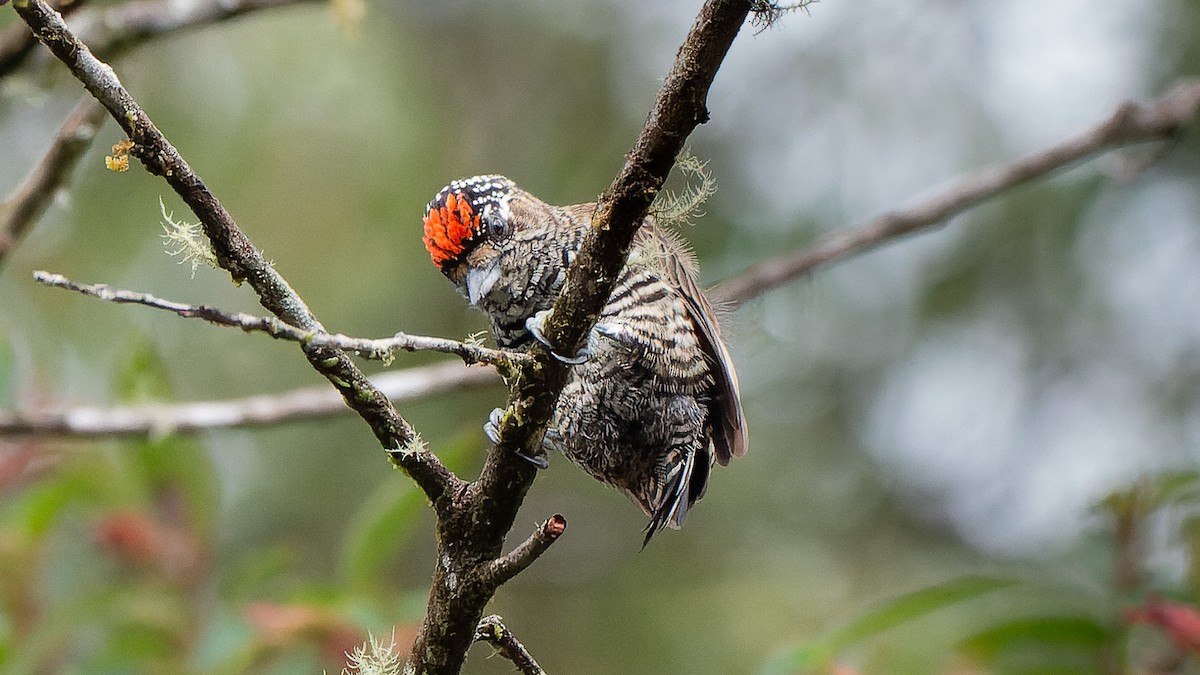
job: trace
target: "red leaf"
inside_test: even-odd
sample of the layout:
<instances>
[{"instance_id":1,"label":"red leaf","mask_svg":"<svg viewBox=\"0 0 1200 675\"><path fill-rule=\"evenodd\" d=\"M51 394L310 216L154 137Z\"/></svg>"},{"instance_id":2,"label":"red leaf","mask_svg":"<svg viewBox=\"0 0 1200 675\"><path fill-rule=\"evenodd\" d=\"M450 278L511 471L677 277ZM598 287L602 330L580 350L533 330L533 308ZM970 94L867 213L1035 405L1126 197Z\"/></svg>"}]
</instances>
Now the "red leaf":
<instances>
[{"instance_id":1,"label":"red leaf","mask_svg":"<svg viewBox=\"0 0 1200 675\"><path fill-rule=\"evenodd\" d=\"M1150 596L1143 607L1127 610L1124 617L1131 623L1140 623L1159 627L1171 638L1180 649L1200 653L1200 611L1195 606L1163 600L1155 596Z\"/></svg>"}]
</instances>

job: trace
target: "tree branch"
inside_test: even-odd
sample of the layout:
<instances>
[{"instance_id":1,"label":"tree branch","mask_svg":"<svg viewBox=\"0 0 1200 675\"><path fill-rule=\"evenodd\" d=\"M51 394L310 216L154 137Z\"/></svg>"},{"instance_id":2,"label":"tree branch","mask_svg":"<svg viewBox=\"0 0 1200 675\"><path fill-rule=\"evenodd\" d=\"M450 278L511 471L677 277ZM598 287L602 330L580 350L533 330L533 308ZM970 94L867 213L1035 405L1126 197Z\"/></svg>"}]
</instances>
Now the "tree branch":
<instances>
[{"instance_id":1,"label":"tree branch","mask_svg":"<svg viewBox=\"0 0 1200 675\"><path fill-rule=\"evenodd\" d=\"M104 407L90 406L45 408L26 412L0 410L0 437L30 436L141 438L235 428L264 427L302 420L326 417L350 412L338 392L325 385L297 389L277 394L258 395L234 399ZM487 385L496 385L501 383L493 370L482 368L468 368L454 361L430 366L378 374L371 378L372 383L393 402L400 403Z\"/></svg>"},{"instance_id":2,"label":"tree branch","mask_svg":"<svg viewBox=\"0 0 1200 675\"><path fill-rule=\"evenodd\" d=\"M92 297L120 304L136 304L168 311L185 318L198 318L216 325L239 328L247 332L263 332L275 338L322 347L331 347L354 353L365 358L389 361L397 350L412 352L421 351L432 351L457 355L468 365L479 363L493 364L505 371L519 365L531 362L531 357L523 353L492 349L448 339L398 333L390 338L375 339L359 338L321 331L301 330L272 317L256 316L244 313L231 313L203 305L194 306L162 299L149 294L114 288L106 284L82 284L72 281L61 275L35 270L34 279L44 285L74 291Z\"/></svg>"},{"instance_id":3,"label":"tree branch","mask_svg":"<svg viewBox=\"0 0 1200 675\"><path fill-rule=\"evenodd\" d=\"M624 263L634 236L691 131L709 118L705 98L720 64L751 9L749 0L738 2L707 1L701 9L670 70L644 126L616 179L599 199L590 230L573 265L569 268L566 282L545 323L545 335L557 354L576 354L610 294ZM528 456L541 454L541 439L569 370L539 345L536 352L540 368L526 370L516 378L508 414L501 419L501 448L490 454L481 481L485 492L515 493L509 487L524 478L521 465L502 461L516 450ZM505 468L518 469L515 475Z\"/></svg>"},{"instance_id":4,"label":"tree branch","mask_svg":"<svg viewBox=\"0 0 1200 675\"><path fill-rule=\"evenodd\" d=\"M121 52L151 40L198 27L234 19L256 11L307 3L313 0L194 0L187 2L162 2L158 0L135 0L120 5L80 11L72 20L75 33L95 52L111 58ZM37 42L36 37L25 26L14 24L0 31L0 78L5 77L25 63ZM68 15L83 6L85 0L76 0L59 8L64 15Z\"/></svg>"},{"instance_id":5,"label":"tree branch","mask_svg":"<svg viewBox=\"0 0 1200 675\"><path fill-rule=\"evenodd\" d=\"M497 615L490 615L480 620L474 637L475 641L482 641L487 642L494 646L503 657L512 662L517 670L524 675L545 675L545 671L541 668L514 634L503 625L501 617Z\"/></svg>"},{"instance_id":6,"label":"tree branch","mask_svg":"<svg viewBox=\"0 0 1200 675\"><path fill-rule=\"evenodd\" d=\"M13 8L57 58L62 61L95 98L101 102L134 143L132 152L151 174L162 176L197 216L212 245L219 265L228 271L235 282L246 281L253 288L263 306L284 321L303 330L324 331L305 303L255 248L221 204L122 85L111 68L100 60L68 29L61 16L41 0L14 0ZM334 348L301 344L307 360L342 394L344 401L366 421L395 464L404 469L435 503L461 489L461 482L422 443L416 433L379 390L375 388L344 352Z\"/></svg>"},{"instance_id":7,"label":"tree branch","mask_svg":"<svg viewBox=\"0 0 1200 675\"><path fill-rule=\"evenodd\" d=\"M1191 80L1180 84L1158 99L1147 104L1124 103L1102 123L1054 146L1007 163L996 165L958 179L946 189L911 207L885 213L862 227L829 235L808 249L760 262L741 274L717 285L711 292L714 298L736 305L825 265L843 260L905 235L942 225L946 220L1006 190L1039 178L1091 155L1133 143L1172 139L1185 126L1194 120L1200 107L1200 80Z\"/></svg>"},{"instance_id":8,"label":"tree branch","mask_svg":"<svg viewBox=\"0 0 1200 675\"><path fill-rule=\"evenodd\" d=\"M533 347L535 365L518 369L511 380L508 408L500 421L500 442L489 451L480 478L460 494L457 505L438 518L439 559L426 616L412 648L409 665L415 673L458 673L474 635L476 626L496 588L487 583L461 585L460 580L473 578L500 556L505 538L537 470L520 456L539 456L547 424L567 377L568 369L540 345ZM611 292L635 234L692 129L709 118L705 100L712 80L733 40L751 10L751 0L707 0L679 52L621 172L600 199L588 234L547 320L545 333L557 353L575 354Z\"/></svg>"},{"instance_id":9,"label":"tree branch","mask_svg":"<svg viewBox=\"0 0 1200 675\"><path fill-rule=\"evenodd\" d=\"M91 96L85 95L72 111L55 136L48 151L23 181L0 206L0 266L9 252L43 213L90 145L104 118L105 111ZM27 32L27 28L18 24L13 25Z\"/></svg>"},{"instance_id":10,"label":"tree branch","mask_svg":"<svg viewBox=\"0 0 1200 675\"><path fill-rule=\"evenodd\" d=\"M915 233L932 230L941 222L1015 186L992 182L985 192L976 176L1013 173L1012 166L1054 153L1062 144L1015 161L1003 164L955 180L950 187L910 207L879 216L865 227L833 235L803 251L786 254L724 281L708 293L737 305L821 267L841 262L859 253L896 240L900 235L880 234L879 223L894 220L916 220L916 214L936 212L935 204L959 203L936 220L925 222L911 231ZM294 391L300 401L318 390L330 394L311 406L297 404L293 409L287 402L293 394L222 401L155 405L165 411L166 427L180 433L213 428L278 423L337 412L341 400L323 389ZM26 414L0 413L0 436L18 434L58 434L70 436L148 434L155 430L154 416L136 409L92 407ZM1176 129L1194 119L1200 81L1180 85L1153 102L1138 107L1148 113L1142 119L1146 135L1124 143L1170 138ZM428 389L418 388L407 394L406 385L391 385L422 373L425 368L378 376L372 380L395 402L403 402L429 395L495 383L494 375L478 369L446 369L444 374L430 371L428 378L450 377L445 389L430 380ZM128 427L105 421L90 425L67 420L116 420L133 418ZM1108 151L1123 145L1110 142L1095 148L1095 153ZM786 274L765 272L792 264L793 272ZM1074 137L1083 138L1095 133L1095 127ZM257 411L278 409L282 412L261 415ZM978 200L959 201L973 193ZM1048 173L1064 165L1048 166ZM238 412L237 406L246 406L249 410ZM207 414L209 405L218 412Z\"/></svg>"},{"instance_id":11,"label":"tree branch","mask_svg":"<svg viewBox=\"0 0 1200 675\"><path fill-rule=\"evenodd\" d=\"M527 568L563 534L567 525L565 517L560 514L554 514L535 530L526 541L506 555L497 558L483 565L480 570L481 582L492 587L498 587Z\"/></svg>"},{"instance_id":12,"label":"tree branch","mask_svg":"<svg viewBox=\"0 0 1200 675\"><path fill-rule=\"evenodd\" d=\"M97 53L112 55L151 40L201 26L223 22L257 11L310 3L315 0L192 0L188 2L163 2L159 0L135 0L126 3L81 14L77 34Z\"/></svg>"}]
</instances>

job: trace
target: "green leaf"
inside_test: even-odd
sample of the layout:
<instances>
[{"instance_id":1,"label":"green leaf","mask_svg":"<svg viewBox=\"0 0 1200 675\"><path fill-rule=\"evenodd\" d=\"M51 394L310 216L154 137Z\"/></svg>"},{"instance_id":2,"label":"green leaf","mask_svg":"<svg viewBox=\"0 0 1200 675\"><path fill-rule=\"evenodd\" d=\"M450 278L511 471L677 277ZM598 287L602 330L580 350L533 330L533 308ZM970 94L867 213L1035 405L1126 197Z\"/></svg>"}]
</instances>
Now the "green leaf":
<instances>
[{"instance_id":1,"label":"green leaf","mask_svg":"<svg viewBox=\"0 0 1200 675\"><path fill-rule=\"evenodd\" d=\"M760 675L779 675L816 670L827 665L843 650L868 638L936 611L1017 584L1017 580L980 576L968 576L903 595L889 601L814 642L793 647L773 657L760 671Z\"/></svg>"},{"instance_id":2,"label":"green leaf","mask_svg":"<svg viewBox=\"0 0 1200 675\"><path fill-rule=\"evenodd\" d=\"M993 626L963 640L957 650L985 665L994 664L1005 652L1017 648L1027 649L1036 645L1048 646L1058 648L1080 647L1090 649L1103 646L1114 637L1110 629L1091 617L1076 615L1072 616L1053 616L1025 617Z\"/></svg>"},{"instance_id":3,"label":"green leaf","mask_svg":"<svg viewBox=\"0 0 1200 675\"><path fill-rule=\"evenodd\" d=\"M408 480L402 478L385 482L367 499L348 528L347 539L344 549L345 568L351 587L360 589L371 586L381 577L387 562L394 558L395 552L406 544L413 531L418 515L426 501L424 493Z\"/></svg>"}]
</instances>

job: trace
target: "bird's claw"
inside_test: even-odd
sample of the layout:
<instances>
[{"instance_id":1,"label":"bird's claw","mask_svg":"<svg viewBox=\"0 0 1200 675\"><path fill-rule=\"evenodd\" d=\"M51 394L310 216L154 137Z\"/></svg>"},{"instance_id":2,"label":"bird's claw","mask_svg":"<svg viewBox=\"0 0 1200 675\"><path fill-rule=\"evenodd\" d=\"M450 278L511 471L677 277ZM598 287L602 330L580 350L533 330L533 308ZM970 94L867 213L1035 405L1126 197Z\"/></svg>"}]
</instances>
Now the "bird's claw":
<instances>
[{"instance_id":1,"label":"bird's claw","mask_svg":"<svg viewBox=\"0 0 1200 675\"><path fill-rule=\"evenodd\" d=\"M483 426L483 430L488 439L494 444L499 444L499 429L503 411L501 408L494 408L489 415L488 421Z\"/></svg>"},{"instance_id":2,"label":"bird's claw","mask_svg":"<svg viewBox=\"0 0 1200 675\"><path fill-rule=\"evenodd\" d=\"M549 469L549 462L547 458L543 456L531 456L518 451L514 451L515 455L533 465L536 469L541 470Z\"/></svg>"},{"instance_id":3,"label":"bird's claw","mask_svg":"<svg viewBox=\"0 0 1200 675\"><path fill-rule=\"evenodd\" d=\"M488 421L483 426L484 433L487 437L494 445L498 445L500 436L499 431L502 418L504 411L500 408L494 408L489 415ZM519 451L514 451L515 455L531 464L540 471L549 468L549 462L547 458L543 456L531 456Z\"/></svg>"},{"instance_id":4,"label":"bird's claw","mask_svg":"<svg viewBox=\"0 0 1200 675\"><path fill-rule=\"evenodd\" d=\"M537 341L549 349L551 354L556 360L569 365L579 365L586 362L591 355L586 346L580 349L575 356L565 356L555 352L544 334L544 324L549 311L543 310L528 318L525 323L526 328Z\"/></svg>"},{"instance_id":5,"label":"bird's claw","mask_svg":"<svg viewBox=\"0 0 1200 675\"><path fill-rule=\"evenodd\" d=\"M594 327L595 332L615 342L622 343L627 342L630 336L624 324L613 322L609 323L603 322L597 322Z\"/></svg>"}]
</instances>

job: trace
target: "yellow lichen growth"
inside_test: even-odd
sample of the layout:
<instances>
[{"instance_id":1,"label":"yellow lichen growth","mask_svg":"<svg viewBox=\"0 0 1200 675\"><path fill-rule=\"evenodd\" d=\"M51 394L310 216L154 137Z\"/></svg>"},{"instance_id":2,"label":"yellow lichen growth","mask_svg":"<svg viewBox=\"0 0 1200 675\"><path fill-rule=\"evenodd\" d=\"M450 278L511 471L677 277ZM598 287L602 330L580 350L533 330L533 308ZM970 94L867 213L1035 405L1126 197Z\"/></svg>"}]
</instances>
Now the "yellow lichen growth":
<instances>
[{"instance_id":1,"label":"yellow lichen growth","mask_svg":"<svg viewBox=\"0 0 1200 675\"><path fill-rule=\"evenodd\" d=\"M123 172L129 170L129 153L134 144L131 140L126 139L117 143L112 146L112 155L106 156L105 161L106 168L111 171L118 172Z\"/></svg>"}]
</instances>

